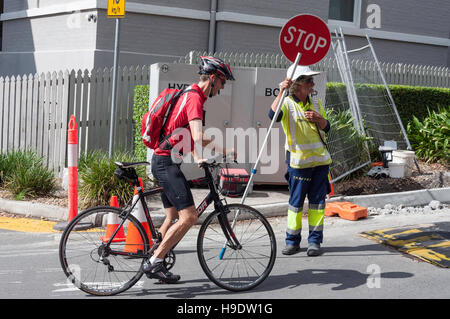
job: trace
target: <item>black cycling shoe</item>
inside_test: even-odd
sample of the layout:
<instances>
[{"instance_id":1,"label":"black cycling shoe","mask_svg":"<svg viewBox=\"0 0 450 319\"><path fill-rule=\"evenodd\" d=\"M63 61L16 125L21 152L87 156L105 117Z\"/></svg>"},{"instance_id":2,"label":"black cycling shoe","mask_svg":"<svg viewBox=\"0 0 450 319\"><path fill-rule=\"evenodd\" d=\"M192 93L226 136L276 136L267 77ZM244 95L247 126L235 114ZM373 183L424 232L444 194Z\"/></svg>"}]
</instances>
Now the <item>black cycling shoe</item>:
<instances>
[{"instance_id":1,"label":"black cycling shoe","mask_svg":"<svg viewBox=\"0 0 450 319\"><path fill-rule=\"evenodd\" d=\"M158 279L162 282L172 284L170 283L175 283L179 281L181 277L179 275L175 275L168 271L164 265L163 262L159 262L151 265L150 261L148 261L143 264L142 268L144 273L145 273L148 278Z\"/></svg>"}]
</instances>

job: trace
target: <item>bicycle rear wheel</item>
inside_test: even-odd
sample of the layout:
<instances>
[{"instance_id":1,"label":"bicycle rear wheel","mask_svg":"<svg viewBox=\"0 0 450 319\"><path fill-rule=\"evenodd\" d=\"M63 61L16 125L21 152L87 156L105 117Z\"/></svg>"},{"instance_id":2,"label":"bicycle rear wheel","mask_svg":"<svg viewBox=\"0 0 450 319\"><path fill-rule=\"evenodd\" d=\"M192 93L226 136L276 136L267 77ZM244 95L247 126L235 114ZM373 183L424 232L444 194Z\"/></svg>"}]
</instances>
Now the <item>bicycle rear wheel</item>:
<instances>
[{"instance_id":1,"label":"bicycle rear wheel","mask_svg":"<svg viewBox=\"0 0 450 319\"><path fill-rule=\"evenodd\" d=\"M71 282L81 290L90 294L104 296L115 295L128 289L138 282L143 274L141 267L145 257L147 257L149 249L149 241L143 227L137 219L130 214L125 221L122 228L117 233L108 247L107 243L119 224L123 221L122 210L115 207L98 206L87 210L81 213L71 221L63 233L60 243L59 254L61 264L64 272ZM95 226L91 229L78 231L76 225L91 223Z\"/></svg>"},{"instance_id":2,"label":"bicycle rear wheel","mask_svg":"<svg viewBox=\"0 0 450 319\"><path fill-rule=\"evenodd\" d=\"M237 215L239 216L234 226L233 231L242 248L233 249L227 240L219 222L221 212L215 211L206 218L200 229L197 242L197 251L200 264L208 278L220 287L232 291L243 291L251 289L263 282L272 270L276 257L276 239L270 224L262 214L253 208L245 205L237 204L231 204L224 207L230 227Z\"/></svg>"}]
</instances>

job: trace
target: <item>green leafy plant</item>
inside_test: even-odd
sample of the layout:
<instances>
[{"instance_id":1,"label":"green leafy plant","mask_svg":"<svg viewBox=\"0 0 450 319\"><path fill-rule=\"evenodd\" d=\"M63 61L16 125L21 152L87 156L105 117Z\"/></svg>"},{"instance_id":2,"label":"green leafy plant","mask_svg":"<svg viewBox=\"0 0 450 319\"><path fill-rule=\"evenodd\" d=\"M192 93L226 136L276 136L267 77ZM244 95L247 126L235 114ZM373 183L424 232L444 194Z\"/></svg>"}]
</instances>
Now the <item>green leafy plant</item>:
<instances>
[{"instance_id":1,"label":"green leafy plant","mask_svg":"<svg viewBox=\"0 0 450 319\"><path fill-rule=\"evenodd\" d=\"M329 108L326 111L326 116L330 123L330 130L327 134L329 138L328 142L330 154L333 160L330 169L335 176L347 171L352 167L357 166L369 160L366 145L370 148L372 142L372 138L363 133L358 132L354 125L354 119L349 110L342 111ZM356 153L357 162L352 161L351 165L348 161L349 154L355 155Z\"/></svg>"},{"instance_id":2,"label":"green leafy plant","mask_svg":"<svg viewBox=\"0 0 450 319\"><path fill-rule=\"evenodd\" d=\"M4 181L4 178L9 174L8 169L9 171L9 166L7 160L7 155L2 153L0 155L0 186L2 186Z\"/></svg>"},{"instance_id":3,"label":"green leafy plant","mask_svg":"<svg viewBox=\"0 0 450 319\"><path fill-rule=\"evenodd\" d=\"M114 173L117 167L113 162L131 162L139 160L131 154L126 152L117 152L113 154L112 158L109 158L107 153L100 151L95 151L81 156L78 164L79 186L79 192L80 206L84 208L99 205L109 205L110 198L114 195L118 197L119 205L123 205L127 203L129 199L133 196L134 190L132 186L127 182L119 179L115 177ZM148 179L145 173L145 166L141 166L136 168L138 175L145 183Z\"/></svg>"},{"instance_id":4,"label":"green leafy plant","mask_svg":"<svg viewBox=\"0 0 450 319\"><path fill-rule=\"evenodd\" d=\"M141 132L142 128L142 120L144 113L148 112L149 104L149 85L142 85L140 86L136 86L134 94L134 107L133 111L134 133L134 153L135 157L141 161L146 161L147 147L143 144Z\"/></svg>"},{"instance_id":5,"label":"green leafy plant","mask_svg":"<svg viewBox=\"0 0 450 319\"><path fill-rule=\"evenodd\" d=\"M407 128L408 135L411 145L415 151L416 156L423 159L427 162L438 162L449 165L450 161L450 151L449 147L450 131L450 105L445 107L439 107L437 111L433 111L427 110L428 116L421 122L417 117L413 116L412 120L408 123Z\"/></svg>"},{"instance_id":6,"label":"green leafy plant","mask_svg":"<svg viewBox=\"0 0 450 319\"><path fill-rule=\"evenodd\" d=\"M431 111L438 109L439 105L448 105L450 100L450 88L439 88L415 86L397 85L389 85L389 89L396 105L399 114L404 126L411 120L413 115L422 120L428 115L425 106L426 104ZM328 82L326 87L327 91L327 105L334 105L342 103L348 104L345 84L333 82ZM358 96L363 96L374 99L385 94L384 90L384 86L372 84L355 84L355 88Z\"/></svg>"},{"instance_id":7,"label":"green leafy plant","mask_svg":"<svg viewBox=\"0 0 450 319\"><path fill-rule=\"evenodd\" d=\"M1 161L5 167L3 173L4 187L10 191L14 195L16 199L21 200L30 197L44 196L48 195L54 191L56 187L56 181L53 172L47 168L43 161L43 157L37 156L35 152L29 151L16 150L7 154L6 156L3 156Z\"/></svg>"}]
</instances>

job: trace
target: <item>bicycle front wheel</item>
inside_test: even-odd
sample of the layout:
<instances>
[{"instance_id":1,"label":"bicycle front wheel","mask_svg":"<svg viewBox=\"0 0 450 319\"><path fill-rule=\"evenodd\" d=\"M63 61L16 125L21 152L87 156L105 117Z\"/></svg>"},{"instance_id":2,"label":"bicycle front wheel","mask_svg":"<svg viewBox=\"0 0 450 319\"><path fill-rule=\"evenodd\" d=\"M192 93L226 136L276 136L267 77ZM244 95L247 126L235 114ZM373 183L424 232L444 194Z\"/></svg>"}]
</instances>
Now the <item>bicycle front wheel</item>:
<instances>
[{"instance_id":1,"label":"bicycle front wheel","mask_svg":"<svg viewBox=\"0 0 450 319\"><path fill-rule=\"evenodd\" d=\"M252 289L264 281L272 270L276 257L276 239L270 224L262 214L253 208L245 205L237 204L231 204L224 207L224 212L215 211L206 218L200 229L197 242L197 251L200 264L208 278L220 287L232 291L243 291ZM221 214L226 214L230 228L234 223L233 232L242 247L234 247L227 240L219 221Z\"/></svg>"},{"instance_id":2,"label":"bicycle front wheel","mask_svg":"<svg viewBox=\"0 0 450 319\"><path fill-rule=\"evenodd\" d=\"M141 267L143 262L149 251L149 241L144 228L138 220L130 214L126 219L121 229L116 232L109 245L107 245L116 230L125 217L121 209L115 207L99 206L87 210L81 213L72 220L63 233L61 238L59 252L60 261L64 272L71 282L80 289L90 294L102 296L115 295L128 289L138 282L143 274ZM78 226L92 224L91 229L81 230Z\"/></svg>"}]
</instances>

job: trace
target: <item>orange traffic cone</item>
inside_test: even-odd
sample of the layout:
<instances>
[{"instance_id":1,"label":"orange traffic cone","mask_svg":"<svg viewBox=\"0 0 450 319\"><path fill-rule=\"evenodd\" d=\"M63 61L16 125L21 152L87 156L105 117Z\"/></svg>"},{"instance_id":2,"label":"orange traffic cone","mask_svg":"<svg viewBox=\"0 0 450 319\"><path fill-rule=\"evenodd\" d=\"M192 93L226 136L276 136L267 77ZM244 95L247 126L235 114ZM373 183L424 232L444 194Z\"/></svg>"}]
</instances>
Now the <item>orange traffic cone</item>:
<instances>
[{"instance_id":1,"label":"orange traffic cone","mask_svg":"<svg viewBox=\"0 0 450 319\"><path fill-rule=\"evenodd\" d=\"M120 223L120 220L117 214L111 213L109 213L107 222L106 235L99 238L105 243L109 241L109 240L116 230ZM122 226L120 228L115 236L112 241L113 242L121 242L126 240L125 234ZM118 202L117 196L112 196L110 200L110 206L117 207L119 207Z\"/></svg>"},{"instance_id":2,"label":"orange traffic cone","mask_svg":"<svg viewBox=\"0 0 450 319\"><path fill-rule=\"evenodd\" d=\"M136 252L139 250L143 250L143 243L139 232L131 222L128 227L128 228L124 250L126 252ZM147 221L144 210L141 202L138 202L134 208L131 214L141 223L145 230L149 240L150 247L153 245L151 231L150 233L150 228ZM138 192L136 187L135 186L133 201L134 204L136 200L139 200ZM143 187L142 181L139 177L140 186Z\"/></svg>"},{"instance_id":3,"label":"orange traffic cone","mask_svg":"<svg viewBox=\"0 0 450 319\"><path fill-rule=\"evenodd\" d=\"M334 190L333 184L331 183L330 182L331 192L328 194L331 196L335 195ZM331 175L329 172L329 181L331 181Z\"/></svg>"}]
</instances>

